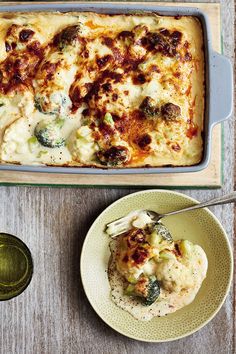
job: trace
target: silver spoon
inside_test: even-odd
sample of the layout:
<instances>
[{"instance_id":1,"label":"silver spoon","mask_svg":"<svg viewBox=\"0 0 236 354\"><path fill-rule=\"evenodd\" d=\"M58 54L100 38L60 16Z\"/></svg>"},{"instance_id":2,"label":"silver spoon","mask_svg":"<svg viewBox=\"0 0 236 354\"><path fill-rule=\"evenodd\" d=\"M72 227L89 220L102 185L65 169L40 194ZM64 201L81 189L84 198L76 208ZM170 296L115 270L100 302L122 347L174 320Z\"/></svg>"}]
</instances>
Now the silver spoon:
<instances>
[{"instance_id":1,"label":"silver spoon","mask_svg":"<svg viewBox=\"0 0 236 354\"><path fill-rule=\"evenodd\" d=\"M129 230L133 227L133 223L136 218L142 213L145 219L145 214L148 221L149 219L149 223L156 223L165 217L173 215L206 207L210 206L219 205L236 202L236 191L231 193L211 200L207 201L185 208L175 211L169 212L164 214L160 214L156 212L148 210L138 210L130 212L128 215L106 225L106 233L113 237L117 236Z\"/></svg>"}]
</instances>

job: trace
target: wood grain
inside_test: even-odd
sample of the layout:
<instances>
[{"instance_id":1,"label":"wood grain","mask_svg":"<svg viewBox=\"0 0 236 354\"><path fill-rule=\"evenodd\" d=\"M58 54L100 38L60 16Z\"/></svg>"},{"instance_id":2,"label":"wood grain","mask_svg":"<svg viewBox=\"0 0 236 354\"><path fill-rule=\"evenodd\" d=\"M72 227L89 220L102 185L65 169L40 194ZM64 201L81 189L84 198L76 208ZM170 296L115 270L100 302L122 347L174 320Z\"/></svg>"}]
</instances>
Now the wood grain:
<instances>
[{"instance_id":1,"label":"wood grain","mask_svg":"<svg viewBox=\"0 0 236 354\"><path fill-rule=\"evenodd\" d=\"M0 302L0 354L7 354L150 354L235 354L235 341L233 296L233 288L223 307L213 320L203 329L187 338L173 342L161 344L151 344L134 341L116 333L100 320L89 304L83 292L79 274L79 260L81 247L87 231L93 221L100 212L113 201L136 190L133 189L95 189L28 187L0 187L0 231L8 232L19 236L26 242L32 252L34 260L34 275L31 283L25 292L18 297L7 302ZM234 117L224 123L225 139L224 185L221 190L186 190L184 193L199 200L206 200L232 191L234 186L233 168L234 164ZM224 53L233 59L234 48L233 25L234 9L233 0L227 0L222 3L222 21ZM211 209L224 227L232 243L233 241L233 214L234 210L232 205L225 205Z\"/></svg>"},{"instance_id":2,"label":"wood grain","mask_svg":"<svg viewBox=\"0 0 236 354\"><path fill-rule=\"evenodd\" d=\"M208 167L202 171L196 173L166 174L153 175L147 174L139 174L134 176L132 175L116 175L108 176L86 175L84 174L80 175L58 174L55 179L55 175L47 173L29 173L9 171L0 171L0 183L22 184L65 185L71 185L90 186L94 185L99 186L105 186L109 185L116 186L185 186L200 186L217 187L221 186L222 180L221 159L222 155L221 150L221 125L219 124L213 128L213 140L211 155L211 160ZM212 45L215 50L221 52L220 8L220 4L191 3L191 6L196 6L206 12L209 18L212 33L214 34L212 37ZM188 3L176 3L172 6L188 6ZM147 2L147 4L156 4L153 2ZM166 3L160 2L159 5L162 5ZM42 4L47 2L36 2Z\"/></svg>"}]
</instances>

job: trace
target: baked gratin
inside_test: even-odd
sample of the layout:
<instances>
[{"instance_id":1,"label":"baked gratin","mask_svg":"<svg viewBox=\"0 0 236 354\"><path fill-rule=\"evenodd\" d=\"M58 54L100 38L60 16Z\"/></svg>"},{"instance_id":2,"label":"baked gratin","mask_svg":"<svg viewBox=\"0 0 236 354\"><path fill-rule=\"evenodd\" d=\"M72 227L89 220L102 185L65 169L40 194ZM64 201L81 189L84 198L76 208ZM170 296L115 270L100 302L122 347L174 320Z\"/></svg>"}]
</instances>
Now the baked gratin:
<instances>
[{"instance_id":1,"label":"baked gratin","mask_svg":"<svg viewBox=\"0 0 236 354\"><path fill-rule=\"evenodd\" d=\"M204 60L202 27L198 19L190 16L175 17L152 14L108 15L84 12L86 13L38 13L0 14L0 163L32 165L87 166L114 168L157 166L184 166L197 164L201 161L203 148L202 138L204 114Z\"/></svg>"}]
</instances>

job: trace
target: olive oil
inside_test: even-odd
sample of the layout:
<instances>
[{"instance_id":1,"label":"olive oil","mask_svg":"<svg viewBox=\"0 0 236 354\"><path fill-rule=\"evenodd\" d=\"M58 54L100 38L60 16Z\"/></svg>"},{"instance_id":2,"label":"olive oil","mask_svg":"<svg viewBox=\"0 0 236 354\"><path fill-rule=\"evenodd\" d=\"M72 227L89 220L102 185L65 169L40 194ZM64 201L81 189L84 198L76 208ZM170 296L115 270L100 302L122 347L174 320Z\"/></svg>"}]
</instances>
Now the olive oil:
<instances>
[{"instance_id":1,"label":"olive oil","mask_svg":"<svg viewBox=\"0 0 236 354\"><path fill-rule=\"evenodd\" d=\"M30 251L27 247L21 240L14 236L9 234L0 233L0 300L7 300L20 294L26 288L30 281L32 277L33 271L33 263Z\"/></svg>"}]
</instances>

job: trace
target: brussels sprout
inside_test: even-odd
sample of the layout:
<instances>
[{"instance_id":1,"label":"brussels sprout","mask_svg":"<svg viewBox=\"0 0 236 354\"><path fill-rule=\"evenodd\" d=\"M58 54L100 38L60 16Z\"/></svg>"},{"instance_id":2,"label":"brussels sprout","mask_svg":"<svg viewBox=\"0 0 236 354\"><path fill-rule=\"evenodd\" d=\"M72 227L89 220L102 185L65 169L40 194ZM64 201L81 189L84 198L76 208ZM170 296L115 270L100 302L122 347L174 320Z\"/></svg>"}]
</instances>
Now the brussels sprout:
<instances>
[{"instance_id":1,"label":"brussels sprout","mask_svg":"<svg viewBox=\"0 0 236 354\"><path fill-rule=\"evenodd\" d=\"M68 95L67 95L62 91L55 91L48 95L47 93L43 94L37 94L35 97L35 108L41 112L45 114L65 114L68 109L71 105L71 101Z\"/></svg>"},{"instance_id":2,"label":"brussels sprout","mask_svg":"<svg viewBox=\"0 0 236 354\"><path fill-rule=\"evenodd\" d=\"M162 223L158 222L159 223L154 224L153 229L154 227L154 231L155 229L158 235L159 235L165 240L170 243L174 242L173 241L173 239L169 231Z\"/></svg>"},{"instance_id":3,"label":"brussels sprout","mask_svg":"<svg viewBox=\"0 0 236 354\"><path fill-rule=\"evenodd\" d=\"M55 36L54 40L54 44L61 50L65 49L68 45L74 45L78 36L79 31L80 33L80 26L78 25L74 25L67 27Z\"/></svg>"},{"instance_id":4,"label":"brussels sprout","mask_svg":"<svg viewBox=\"0 0 236 354\"><path fill-rule=\"evenodd\" d=\"M141 276L137 283L135 285L133 284L129 284L127 288L125 289L125 293L126 295L140 298L144 306L149 306L156 301L160 294L160 285L155 276L145 277L147 276Z\"/></svg>"},{"instance_id":5,"label":"brussels sprout","mask_svg":"<svg viewBox=\"0 0 236 354\"><path fill-rule=\"evenodd\" d=\"M156 301L160 294L160 285L158 281L155 276L150 276L148 280L149 280L146 287L146 291L147 293L145 297L144 295L144 305L149 306Z\"/></svg>"},{"instance_id":6,"label":"brussels sprout","mask_svg":"<svg viewBox=\"0 0 236 354\"><path fill-rule=\"evenodd\" d=\"M147 118L151 118L158 115L159 111L159 109L156 104L154 100L154 99L150 98L152 97L147 96L143 101L140 106L139 108L141 109Z\"/></svg>"},{"instance_id":7,"label":"brussels sprout","mask_svg":"<svg viewBox=\"0 0 236 354\"><path fill-rule=\"evenodd\" d=\"M129 158L129 152L127 148L123 146L112 146L112 147L106 150L101 150L98 152L97 153L97 157L102 165L112 166L116 166L124 164Z\"/></svg>"},{"instance_id":8,"label":"brussels sprout","mask_svg":"<svg viewBox=\"0 0 236 354\"><path fill-rule=\"evenodd\" d=\"M57 120L49 122L45 120L40 121L36 126L35 129L34 133L39 143L45 147L54 148L63 146L65 144L65 140L61 135L61 128L64 121L61 119L57 119Z\"/></svg>"},{"instance_id":9,"label":"brussels sprout","mask_svg":"<svg viewBox=\"0 0 236 354\"><path fill-rule=\"evenodd\" d=\"M181 112L181 108L179 106L172 103L165 103L161 108L161 112L162 116L165 120L170 121L178 120L180 118Z\"/></svg>"}]
</instances>

